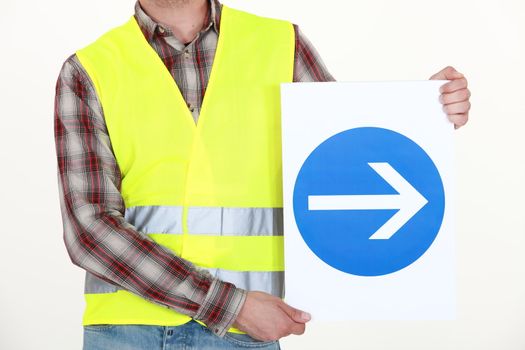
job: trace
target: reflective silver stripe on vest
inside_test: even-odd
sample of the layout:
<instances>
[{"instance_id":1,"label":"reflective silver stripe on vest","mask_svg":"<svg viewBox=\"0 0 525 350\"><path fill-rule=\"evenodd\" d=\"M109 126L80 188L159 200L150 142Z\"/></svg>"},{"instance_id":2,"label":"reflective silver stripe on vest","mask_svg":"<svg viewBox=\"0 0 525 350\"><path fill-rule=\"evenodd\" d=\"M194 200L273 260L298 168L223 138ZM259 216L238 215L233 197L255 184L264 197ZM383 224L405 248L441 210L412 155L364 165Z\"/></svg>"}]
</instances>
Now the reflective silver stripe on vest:
<instances>
[{"instance_id":1,"label":"reflective silver stripe on vest","mask_svg":"<svg viewBox=\"0 0 525 350\"><path fill-rule=\"evenodd\" d=\"M212 276L216 277L223 281L229 282L240 288L250 291L262 291L273 295L282 298L284 297L284 272L271 272L249 271L233 271L221 269L201 268L210 272ZM86 271L85 285L84 294L94 294L113 293L122 288L107 282Z\"/></svg>"},{"instance_id":2,"label":"reflective silver stripe on vest","mask_svg":"<svg viewBox=\"0 0 525 350\"><path fill-rule=\"evenodd\" d=\"M277 272L243 271L235 271L220 269L214 269L208 268L207 270L214 276L215 276L221 280L232 283L237 287L250 291L262 291L273 295L277 297L284 298L284 272L282 271Z\"/></svg>"},{"instance_id":3,"label":"reflective silver stripe on vest","mask_svg":"<svg viewBox=\"0 0 525 350\"><path fill-rule=\"evenodd\" d=\"M183 232L182 227L182 216L183 208L179 206L135 206L137 207L126 208L124 217L126 221L135 226L140 231L147 233L165 233L178 234Z\"/></svg>"},{"instance_id":4,"label":"reflective silver stripe on vest","mask_svg":"<svg viewBox=\"0 0 525 350\"><path fill-rule=\"evenodd\" d=\"M236 208L214 207L189 207L188 212L188 230L190 234L211 235L225 235L258 236L266 235L273 236L283 236L283 208ZM139 230L145 233L168 233L175 234L182 233L182 218L183 208L179 206L138 206L136 207L126 208L125 217L126 221L133 225Z\"/></svg>"},{"instance_id":5,"label":"reflective silver stripe on vest","mask_svg":"<svg viewBox=\"0 0 525 350\"><path fill-rule=\"evenodd\" d=\"M260 236L262 235L279 236L283 234L283 212L282 208L238 208L216 207L190 207L188 210L188 231L193 234L228 235Z\"/></svg>"},{"instance_id":6,"label":"reflective silver stripe on vest","mask_svg":"<svg viewBox=\"0 0 525 350\"><path fill-rule=\"evenodd\" d=\"M86 271L85 279L85 283L84 294L91 294L112 293L122 288L107 282L99 278L90 272Z\"/></svg>"},{"instance_id":7,"label":"reflective silver stripe on vest","mask_svg":"<svg viewBox=\"0 0 525 350\"><path fill-rule=\"evenodd\" d=\"M283 236L283 208L232 208L210 207L189 207L188 212L188 230L190 234L210 235L269 236ZM126 208L125 220L143 233L153 233L182 234L182 218L183 208L179 206L139 206ZM278 297L284 298L284 271L235 271L220 269L205 268L214 276L224 281L230 282L243 289L250 291L263 291ZM85 294L100 293L113 293L121 288L107 282L86 271L85 288Z\"/></svg>"}]
</instances>

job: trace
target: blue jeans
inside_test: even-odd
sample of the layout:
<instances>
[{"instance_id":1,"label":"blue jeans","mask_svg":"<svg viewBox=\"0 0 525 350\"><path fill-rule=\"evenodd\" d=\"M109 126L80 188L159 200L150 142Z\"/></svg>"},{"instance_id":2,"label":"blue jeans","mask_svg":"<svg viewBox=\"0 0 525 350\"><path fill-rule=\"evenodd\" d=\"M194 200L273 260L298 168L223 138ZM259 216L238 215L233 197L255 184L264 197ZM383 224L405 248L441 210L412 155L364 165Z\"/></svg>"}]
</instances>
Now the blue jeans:
<instances>
[{"instance_id":1,"label":"blue jeans","mask_svg":"<svg viewBox=\"0 0 525 350\"><path fill-rule=\"evenodd\" d=\"M192 320L184 325L176 326L125 325L96 325L84 326L84 337L83 350L174 350L213 349L241 349L254 348L264 350L280 350L280 346L278 341L261 342L245 334L228 333L222 338L218 337L207 328Z\"/></svg>"}]
</instances>

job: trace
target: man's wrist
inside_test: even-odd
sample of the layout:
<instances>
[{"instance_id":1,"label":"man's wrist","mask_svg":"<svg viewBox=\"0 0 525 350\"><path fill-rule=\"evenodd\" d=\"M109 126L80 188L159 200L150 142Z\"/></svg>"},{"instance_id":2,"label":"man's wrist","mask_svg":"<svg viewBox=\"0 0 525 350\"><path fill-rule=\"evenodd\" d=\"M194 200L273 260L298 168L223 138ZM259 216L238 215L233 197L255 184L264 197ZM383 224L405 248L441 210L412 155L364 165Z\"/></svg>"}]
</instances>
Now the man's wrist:
<instances>
[{"instance_id":1,"label":"man's wrist","mask_svg":"<svg viewBox=\"0 0 525 350\"><path fill-rule=\"evenodd\" d=\"M211 331L219 337L223 337L226 332L231 328L242 308L246 299L247 291L243 289L235 287L232 283L222 281L214 277L207 294L199 309L193 318L200 321L204 322Z\"/></svg>"}]
</instances>

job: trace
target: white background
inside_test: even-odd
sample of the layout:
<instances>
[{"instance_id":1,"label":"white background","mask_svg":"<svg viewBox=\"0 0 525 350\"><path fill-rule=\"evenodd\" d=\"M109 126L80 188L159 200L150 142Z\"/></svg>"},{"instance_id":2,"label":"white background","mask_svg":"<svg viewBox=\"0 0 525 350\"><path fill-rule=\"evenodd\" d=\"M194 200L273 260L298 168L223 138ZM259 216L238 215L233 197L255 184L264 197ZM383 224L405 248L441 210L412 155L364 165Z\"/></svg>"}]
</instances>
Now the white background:
<instances>
[{"instance_id":1,"label":"white background","mask_svg":"<svg viewBox=\"0 0 525 350\"><path fill-rule=\"evenodd\" d=\"M524 350L525 346L525 139L525 92L525 2L521 0L468 1L464 0L423 1L419 0L325 0L321 1L289 0L223 0L226 4L263 15L287 19L299 24L321 54L333 75L340 81L390 80L423 80L449 63L467 75L473 95L471 120L467 126L455 132L455 146L457 165L456 221L458 268L458 321L357 321L310 326L304 336L286 338L282 343L285 349L429 349ZM53 103L55 82L62 63L70 54L129 17L133 10L134 0L46 1L0 1L0 103L2 115L0 130L0 213L2 228L0 263L0 349L81 349L81 317L83 309L83 272L69 261L62 239L62 226L59 209L53 129Z\"/></svg>"}]
</instances>

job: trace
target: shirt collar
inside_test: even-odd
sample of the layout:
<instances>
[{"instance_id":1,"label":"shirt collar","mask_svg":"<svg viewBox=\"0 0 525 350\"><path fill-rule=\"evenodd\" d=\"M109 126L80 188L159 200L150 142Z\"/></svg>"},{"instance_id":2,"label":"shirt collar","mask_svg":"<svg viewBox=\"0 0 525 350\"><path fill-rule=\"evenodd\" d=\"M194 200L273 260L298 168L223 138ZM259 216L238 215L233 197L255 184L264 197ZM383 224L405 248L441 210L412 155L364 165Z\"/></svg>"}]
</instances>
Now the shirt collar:
<instances>
[{"instance_id":1,"label":"shirt collar","mask_svg":"<svg viewBox=\"0 0 525 350\"><path fill-rule=\"evenodd\" d=\"M148 41L151 41L155 35L157 35L159 31L164 31L164 35L171 35L171 31L155 21L144 11L140 5L139 1L137 0L134 7L136 20L145 36ZM207 20L209 21L209 24L203 28L203 31L206 31L213 27L217 34L219 33L220 23L221 3L217 0L208 0L210 4L209 9Z\"/></svg>"}]
</instances>

